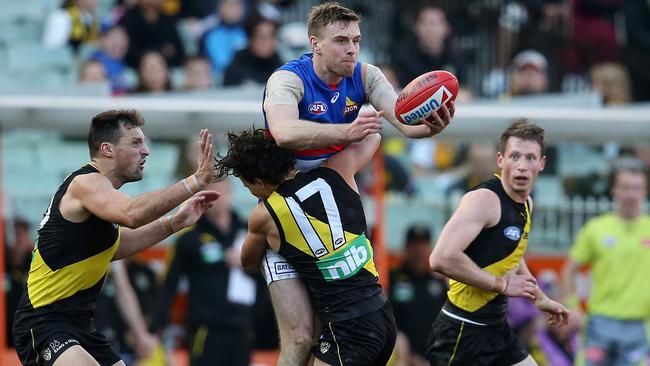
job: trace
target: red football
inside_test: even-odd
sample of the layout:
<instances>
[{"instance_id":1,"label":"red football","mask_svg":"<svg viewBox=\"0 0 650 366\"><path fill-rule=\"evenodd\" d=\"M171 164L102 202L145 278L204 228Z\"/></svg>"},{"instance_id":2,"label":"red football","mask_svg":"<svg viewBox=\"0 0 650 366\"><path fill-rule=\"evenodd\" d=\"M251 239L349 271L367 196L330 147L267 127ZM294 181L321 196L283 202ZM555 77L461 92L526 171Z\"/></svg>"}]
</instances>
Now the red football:
<instances>
[{"instance_id":1,"label":"red football","mask_svg":"<svg viewBox=\"0 0 650 366\"><path fill-rule=\"evenodd\" d=\"M452 73L442 70L436 70L424 74L411 81L402 91L398 97L395 106L395 114L398 120L405 124L409 125L420 124L422 119L430 116L433 112L438 110L442 104L455 100L457 95L459 86L457 78Z\"/></svg>"}]
</instances>

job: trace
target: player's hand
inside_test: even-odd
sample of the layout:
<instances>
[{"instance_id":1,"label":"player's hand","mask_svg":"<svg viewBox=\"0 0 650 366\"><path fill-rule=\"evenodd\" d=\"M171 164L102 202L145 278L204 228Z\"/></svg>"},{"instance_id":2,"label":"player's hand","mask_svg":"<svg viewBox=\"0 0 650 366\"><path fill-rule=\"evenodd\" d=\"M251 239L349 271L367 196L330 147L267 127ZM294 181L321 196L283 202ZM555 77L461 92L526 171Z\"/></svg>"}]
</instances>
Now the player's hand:
<instances>
[{"instance_id":1,"label":"player's hand","mask_svg":"<svg viewBox=\"0 0 650 366\"><path fill-rule=\"evenodd\" d=\"M214 167L213 144L212 136L207 129L202 129L199 138L199 147L197 155L197 171L194 173L202 190L204 188L214 180Z\"/></svg>"},{"instance_id":2,"label":"player's hand","mask_svg":"<svg viewBox=\"0 0 650 366\"><path fill-rule=\"evenodd\" d=\"M359 114L353 122L347 125L346 137L349 143L360 141L370 134L377 133L382 130L383 126L381 119L384 113L383 111L376 112L374 111L366 111Z\"/></svg>"},{"instance_id":3,"label":"player's hand","mask_svg":"<svg viewBox=\"0 0 650 366\"><path fill-rule=\"evenodd\" d=\"M197 193L181 204L177 213L173 217L172 223L173 227L176 231L182 228L192 225L202 216L204 212L212 206L212 202L220 197L221 193L213 190L206 190Z\"/></svg>"},{"instance_id":4,"label":"player's hand","mask_svg":"<svg viewBox=\"0 0 650 366\"><path fill-rule=\"evenodd\" d=\"M534 301L534 305L541 311L548 313L549 315L548 321L550 325L555 326L563 326L567 324L569 317L569 313L568 309L561 304L545 296L541 298Z\"/></svg>"},{"instance_id":5,"label":"player's hand","mask_svg":"<svg viewBox=\"0 0 650 366\"><path fill-rule=\"evenodd\" d=\"M436 113L433 113L428 117L421 120L422 124L418 125L404 126L404 132L407 137L418 138L431 137L440 133L450 124L455 114L455 105L453 101L449 103L449 107L444 103Z\"/></svg>"},{"instance_id":6,"label":"player's hand","mask_svg":"<svg viewBox=\"0 0 650 366\"><path fill-rule=\"evenodd\" d=\"M506 282L505 289L501 291L502 294L511 297L524 297L534 301L535 297L535 289L537 285L534 277L530 275L526 274L506 273L503 278Z\"/></svg>"}]
</instances>

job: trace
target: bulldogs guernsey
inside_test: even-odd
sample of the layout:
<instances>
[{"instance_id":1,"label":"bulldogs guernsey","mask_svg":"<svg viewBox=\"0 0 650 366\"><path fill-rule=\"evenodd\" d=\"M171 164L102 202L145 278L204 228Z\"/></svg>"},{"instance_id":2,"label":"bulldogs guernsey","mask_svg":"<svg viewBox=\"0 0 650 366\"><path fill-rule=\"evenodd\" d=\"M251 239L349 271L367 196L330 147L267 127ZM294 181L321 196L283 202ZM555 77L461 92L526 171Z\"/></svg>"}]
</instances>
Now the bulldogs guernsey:
<instances>
[{"instance_id":1,"label":"bulldogs guernsey","mask_svg":"<svg viewBox=\"0 0 650 366\"><path fill-rule=\"evenodd\" d=\"M351 123L357 118L360 108L366 101L366 95L362 79L362 64L357 62L352 77L343 77L337 86L326 85L315 73L312 60L312 54L304 54L298 59L289 62L278 69L292 72L299 76L303 83L304 93L298 105L300 119L323 123ZM345 145L337 145L324 148L296 151L297 165L298 169L305 170L303 164L312 168L319 165L326 158L344 149ZM265 111L264 111L265 125L268 130Z\"/></svg>"}]
</instances>

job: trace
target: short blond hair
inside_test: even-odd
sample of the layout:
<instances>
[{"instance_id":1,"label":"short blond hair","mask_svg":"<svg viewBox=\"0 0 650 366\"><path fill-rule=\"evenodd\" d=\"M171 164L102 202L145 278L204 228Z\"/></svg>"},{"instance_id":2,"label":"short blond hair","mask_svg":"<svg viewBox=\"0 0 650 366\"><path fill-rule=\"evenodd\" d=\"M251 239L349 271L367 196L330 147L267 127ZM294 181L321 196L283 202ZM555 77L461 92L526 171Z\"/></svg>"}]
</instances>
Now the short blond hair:
<instances>
[{"instance_id":1,"label":"short blond hair","mask_svg":"<svg viewBox=\"0 0 650 366\"><path fill-rule=\"evenodd\" d=\"M342 6L336 2L327 2L322 4L312 7L308 17L307 25L309 37L314 36L319 37L326 26L340 21L345 23L354 22L360 22L362 18L352 10Z\"/></svg>"}]
</instances>

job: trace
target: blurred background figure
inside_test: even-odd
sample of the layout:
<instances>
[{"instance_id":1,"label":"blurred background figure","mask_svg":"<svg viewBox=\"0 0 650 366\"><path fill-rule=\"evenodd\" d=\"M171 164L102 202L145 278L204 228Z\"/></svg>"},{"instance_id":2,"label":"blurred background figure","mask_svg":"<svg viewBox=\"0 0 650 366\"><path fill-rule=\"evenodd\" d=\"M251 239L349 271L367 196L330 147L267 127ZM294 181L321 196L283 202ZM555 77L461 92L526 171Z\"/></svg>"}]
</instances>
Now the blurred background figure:
<instances>
[{"instance_id":1,"label":"blurred background figure","mask_svg":"<svg viewBox=\"0 0 650 366\"><path fill-rule=\"evenodd\" d=\"M590 69L590 77L593 90L597 91L601 96L603 105L615 105L620 106L631 102L631 82L629 74L623 65L619 63L608 62L594 65Z\"/></svg>"},{"instance_id":2,"label":"blurred background figure","mask_svg":"<svg viewBox=\"0 0 650 366\"><path fill-rule=\"evenodd\" d=\"M245 48L236 52L232 60L224 72L223 83L224 86L232 86L250 84L264 85L271 74L283 64L277 52L277 34L278 24L270 20L259 17L251 17L246 24L246 32L248 39L248 46Z\"/></svg>"},{"instance_id":3,"label":"blurred background figure","mask_svg":"<svg viewBox=\"0 0 650 366\"><path fill-rule=\"evenodd\" d=\"M527 349L539 366L571 366L575 364L578 348L578 332L581 326L581 316L570 316L568 324L562 327L550 326L542 313L534 306L530 300L523 298L510 298L508 302L507 318L520 343ZM557 276L551 271L541 274L539 283L545 292L553 295L558 292Z\"/></svg>"},{"instance_id":4,"label":"blurred background figure","mask_svg":"<svg viewBox=\"0 0 650 366\"><path fill-rule=\"evenodd\" d=\"M126 93L128 88L126 83L125 74L127 67L124 60L129 47L129 39L127 34L123 27L119 26L113 26L103 31L99 41L99 48L92 54L91 59L96 60L102 63L107 73L108 78L111 84L113 95L122 95Z\"/></svg>"},{"instance_id":5,"label":"blurred background figure","mask_svg":"<svg viewBox=\"0 0 650 366\"><path fill-rule=\"evenodd\" d=\"M392 63L395 68L400 85L406 85L418 76L431 70L442 69L452 72L461 80L463 76L461 61L452 47L450 42L451 28L447 20L445 12L442 8L428 5L420 9L413 29L413 35L404 36L404 39L394 43L395 47L392 51Z\"/></svg>"},{"instance_id":6,"label":"blurred background figure","mask_svg":"<svg viewBox=\"0 0 650 366\"><path fill-rule=\"evenodd\" d=\"M650 216L642 212L642 205L647 199L647 181L640 161L627 159L618 161L611 173L611 191L615 204L614 211L596 217L587 222L577 236L564 269L564 289L566 297L565 302L576 304L576 278L581 265L589 264L593 284L588 302L588 318L584 334L583 351L586 365L637 365L648 356L648 337L646 331L646 322L650 317L650 293L647 289L647 282L650 277Z\"/></svg>"},{"instance_id":7,"label":"blurred background figure","mask_svg":"<svg viewBox=\"0 0 650 366\"><path fill-rule=\"evenodd\" d=\"M491 178L499 169L496 163L497 149L493 143L472 142L469 146L467 150L466 160L461 169L463 173L460 178L447 189L447 193L455 192L459 192L463 194L482 182Z\"/></svg>"},{"instance_id":8,"label":"blurred background figure","mask_svg":"<svg viewBox=\"0 0 650 366\"><path fill-rule=\"evenodd\" d=\"M182 66L185 56L185 50L177 30L175 18L167 15L162 12L163 0L139 0L138 5L132 8L128 9L119 22L125 29L128 35L130 41L126 58L126 62L130 67L137 68L140 61L144 54L149 51L157 51L163 56L167 64L171 66Z\"/></svg>"},{"instance_id":9,"label":"blurred background figure","mask_svg":"<svg viewBox=\"0 0 650 366\"><path fill-rule=\"evenodd\" d=\"M231 189L227 180L207 186L221 192L221 197L190 230L186 231L179 236L173 250L173 254L165 275L162 299L158 305L155 329L162 330L168 323L170 307L181 278L186 278L189 286L186 324L188 348L190 352L190 366L223 365L248 366L253 346L253 308L256 298L256 284L254 279L242 271L240 260L241 246L247 230L246 221L232 210Z\"/></svg>"},{"instance_id":10,"label":"blurred background figure","mask_svg":"<svg viewBox=\"0 0 650 366\"><path fill-rule=\"evenodd\" d=\"M30 266L33 251L35 243L31 236L31 231L29 222L25 218L17 217L5 224L5 274L6 314L1 315L6 317L7 330L6 337L9 346L13 346L13 339L11 332L13 325L14 316L18 303L23 292L25 283Z\"/></svg>"},{"instance_id":11,"label":"blurred background figure","mask_svg":"<svg viewBox=\"0 0 650 366\"><path fill-rule=\"evenodd\" d=\"M398 328L406 338L405 342L410 346L410 365L417 366L427 366L428 362L425 357L427 337L431 328L433 321L446 300L447 281L432 273L429 267L428 258L433 248L431 231L425 224L411 225L407 231L404 246L404 260L402 265L390 273L390 291L389 296L393 306L396 323Z\"/></svg>"},{"instance_id":12,"label":"blurred background figure","mask_svg":"<svg viewBox=\"0 0 650 366\"><path fill-rule=\"evenodd\" d=\"M246 13L246 9L243 0L220 0L218 8L219 23L210 30L206 32L202 45L203 52L210 61L212 65L214 73L221 77L233 58L236 52L246 47L247 43L246 32L244 26Z\"/></svg>"},{"instance_id":13,"label":"blurred background figure","mask_svg":"<svg viewBox=\"0 0 650 366\"><path fill-rule=\"evenodd\" d=\"M43 45L48 48L63 47L69 44L76 52L84 44L94 44L98 39L100 26L97 18L95 14L98 0L65 0L60 8L53 11L46 20L43 31Z\"/></svg>"},{"instance_id":14,"label":"blurred background figure","mask_svg":"<svg viewBox=\"0 0 650 366\"><path fill-rule=\"evenodd\" d=\"M156 51L148 51L143 54L138 67L138 86L131 93L163 93L171 90L171 84L169 72L169 68L162 54Z\"/></svg>"},{"instance_id":15,"label":"blurred background figure","mask_svg":"<svg viewBox=\"0 0 650 366\"><path fill-rule=\"evenodd\" d=\"M108 78L106 70L104 66L100 61L94 60L88 60L81 65L79 72L79 84L93 84L104 83L108 81Z\"/></svg>"},{"instance_id":16,"label":"blurred background figure","mask_svg":"<svg viewBox=\"0 0 650 366\"><path fill-rule=\"evenodd\" d=\"M547 92L548 88L548 73L547 75L548 64L545 56L535 50L529 49L523 51L515 56L511 62L510 79L510 96L514 97L526 95L539 94Z\"/></svg>"},{"instance_id":17,"label":"blurred background figure","mask_svg":"<svg viewBox=\"0 0 650 366\"><path fill-rule=\"evenodd\" d=\"M184 81L183 86L184 90L206 90L214 87L215 85L214 78L210 64L208 60L202 57L193 57L188 59L187 59L184 65Z\"/></svg>"}]
</instances>

